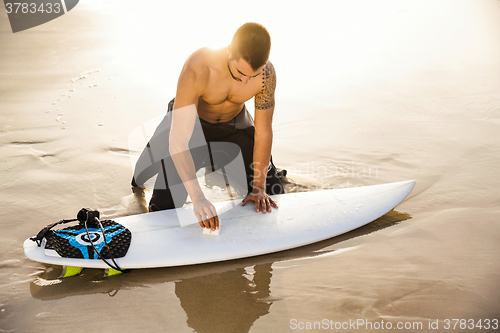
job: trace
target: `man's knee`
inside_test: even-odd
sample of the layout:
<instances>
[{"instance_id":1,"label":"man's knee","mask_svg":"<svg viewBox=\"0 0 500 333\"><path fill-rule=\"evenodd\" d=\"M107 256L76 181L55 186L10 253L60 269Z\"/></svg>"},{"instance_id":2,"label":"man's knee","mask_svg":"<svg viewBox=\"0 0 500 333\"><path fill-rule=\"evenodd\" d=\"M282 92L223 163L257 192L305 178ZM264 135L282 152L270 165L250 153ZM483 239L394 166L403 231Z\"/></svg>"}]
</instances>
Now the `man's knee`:
<instances>
[{"instance_id":1,"label":"man's knee","mask_svg":"<svg viewBox=\"0 0 500 333\"><path fill-rule=\"evenodd\" d=\"M280 181L278 180L279 181L273 184L270 184L270 185L269 193L267 193L271 195L278 194L284 194L284 188Z\"/></svg>"},{"instance_id":2,"label":"man's knee","mask_svg":"<svg viewBox=\"0 0 500 333\"><path fill-rule=\"evenodd\" d=\"M164 190L154 189L153 194L149 204L149 211L151 212L165 210L172 209L176 208L171 194L169 190Z\"/></svg>"}]
</instances>

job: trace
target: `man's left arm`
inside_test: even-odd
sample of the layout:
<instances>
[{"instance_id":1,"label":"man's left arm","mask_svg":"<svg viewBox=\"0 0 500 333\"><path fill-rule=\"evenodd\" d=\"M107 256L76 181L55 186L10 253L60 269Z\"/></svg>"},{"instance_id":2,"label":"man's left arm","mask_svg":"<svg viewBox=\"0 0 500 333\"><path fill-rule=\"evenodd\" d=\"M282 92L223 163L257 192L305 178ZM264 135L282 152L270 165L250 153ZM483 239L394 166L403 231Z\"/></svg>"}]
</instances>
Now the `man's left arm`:
<instances>
[{"instance_id":1,"label":"man's left arm","mask_svg":"<svg viewBox=\"0 0 500 333\"><path fill-rule=\"evenodd\" d=\"M254 124L255 128L253 160L253 169L254 175L252 192L243 200L243 205L250 200L255 202L256 211L259 212L260 206L262 206L262 213L270 212L272 206L278 208L275 202L266 193L266 179L271 157L271 150L273 137L272 122L275 104L276 74L275 70L271 62L269 61L263 71L262 88L260 92L255 96L255 117Z\"/></svg>"}]
</instances>

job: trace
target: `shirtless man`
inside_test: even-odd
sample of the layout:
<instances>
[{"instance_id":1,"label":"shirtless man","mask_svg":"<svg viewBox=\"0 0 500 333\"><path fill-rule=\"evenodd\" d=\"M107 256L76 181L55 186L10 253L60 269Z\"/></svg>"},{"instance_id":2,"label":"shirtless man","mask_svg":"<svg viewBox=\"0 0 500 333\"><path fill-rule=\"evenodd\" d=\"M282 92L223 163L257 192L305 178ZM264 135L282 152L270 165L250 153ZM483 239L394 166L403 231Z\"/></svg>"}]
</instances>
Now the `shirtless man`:
<instances>
[{"instance_id":1,"label":"shirtless man","mask_svg":"<svg viewBox=\"0 0 500 333\"><path fill-rule=\"evenodd\" d=\"M256 212L271 212L272 207L279 208L268 194L279 194L284 192L274 167L270 162L273 133L272 123L275 101L276 74L273 65L268 60L270 49L270 35L262 25L255 23L246 23L237 30L230 45L220 50L200 49L191 54L185 63L180 75L175 99L169 104L169 111L138 161L134 175L133 185L142 184L154 174L159 173L149 207L150 211L169 209L183 205L188 193L192 200L194 212L201 227L214 230L219 228L219 220L215 208L205 197L196 178L196 171L205 165L196 157L190 144L197 116L209 147L211 142L232 142L238 145L243 156L248 184L248 193L241 205L254 200ZM182 183L181 199L176 201L171 189L176 178ZM244 103L255 96L255 119L253 123ZM158 154L157 145L169 145L161 163L150 156ZM148 157L150 161L148 166L139 166ZM168 130L162 129L163 123L167 124ZM170 156L170 169L167 165Z\"/></svg>"}]
</instances>

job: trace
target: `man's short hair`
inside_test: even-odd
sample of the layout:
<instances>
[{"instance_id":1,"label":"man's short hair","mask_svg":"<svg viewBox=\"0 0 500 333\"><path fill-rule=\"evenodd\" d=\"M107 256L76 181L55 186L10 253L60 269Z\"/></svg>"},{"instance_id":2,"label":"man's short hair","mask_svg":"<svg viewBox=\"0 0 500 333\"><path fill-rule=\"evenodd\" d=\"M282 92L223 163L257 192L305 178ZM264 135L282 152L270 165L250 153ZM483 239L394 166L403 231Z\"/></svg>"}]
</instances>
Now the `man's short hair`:
<instances>
[{"instance_id":1,"label":"man's short hair","mask_svg":"<svg viewBox=\"0 0 500 333\"><path fill-rule=\"evenodd\" d=\"M254 71L258 70L259 68L267 63L270 53L271 41L269 33L265 27L260 24L251 22L243 25L238 29L234 35L231 43L233 56L234 59L238 59L241 57L248 63Z\"/></svg>"}]
</instances>

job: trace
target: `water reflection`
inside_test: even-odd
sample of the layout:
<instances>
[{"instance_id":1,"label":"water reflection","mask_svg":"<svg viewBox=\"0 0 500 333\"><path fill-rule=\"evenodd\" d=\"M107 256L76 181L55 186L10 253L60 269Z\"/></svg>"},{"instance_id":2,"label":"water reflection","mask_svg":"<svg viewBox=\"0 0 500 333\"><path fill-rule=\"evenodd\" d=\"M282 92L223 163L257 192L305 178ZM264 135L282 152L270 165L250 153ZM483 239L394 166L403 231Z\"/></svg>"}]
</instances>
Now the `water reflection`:
<instances>
[{"instance_id":1,"label":"water reflection","mask_svg":"<svg viewBox=\"0 0 500 333\"><path fill-rule=\"evenodd\" d=\"M270 286L272 271L271 263L253 266L253 272L248 272L248 269L241 268L225 272L186 279L175 283L175 293L188 317L187 324L197 332L248 332L255 321L262 316L268 314L272 301L267 300L271 293Z\"/></svg>"}]
</instances>

